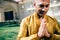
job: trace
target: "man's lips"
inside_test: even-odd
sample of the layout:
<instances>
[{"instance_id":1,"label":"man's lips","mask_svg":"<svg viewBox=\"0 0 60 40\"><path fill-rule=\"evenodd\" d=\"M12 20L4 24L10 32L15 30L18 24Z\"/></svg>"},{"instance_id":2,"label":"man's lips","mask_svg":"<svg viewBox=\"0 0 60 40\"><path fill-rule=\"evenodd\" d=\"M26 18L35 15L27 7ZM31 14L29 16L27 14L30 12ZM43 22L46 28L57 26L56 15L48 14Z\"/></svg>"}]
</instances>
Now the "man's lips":
<instances>
[{"instance_id":1,"label":"man's lips","mask_svg":"<svg viewBox=\"0 0 60 40\"><path fill-rule=\"evenodd\" d=\"M45 12L40 10L39 13L40 15L41 13L41 15L45 13Z\"/></svg>"}]
</instances>

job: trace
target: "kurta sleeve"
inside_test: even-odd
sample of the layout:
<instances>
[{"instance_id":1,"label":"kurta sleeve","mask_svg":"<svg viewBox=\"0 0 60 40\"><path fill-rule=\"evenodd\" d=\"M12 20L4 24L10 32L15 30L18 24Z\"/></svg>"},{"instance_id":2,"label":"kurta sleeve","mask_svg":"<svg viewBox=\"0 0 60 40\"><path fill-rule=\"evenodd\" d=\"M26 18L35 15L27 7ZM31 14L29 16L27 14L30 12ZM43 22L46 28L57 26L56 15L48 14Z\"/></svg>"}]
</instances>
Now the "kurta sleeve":
<instances>
[{"instance_id":1,"label":"kurta sleeve","mask_svg":"<svg viewBox=\"0 0 60 40\"><path fill-rule=\"evenodd\" d=\"M60 27L56 19L54 19L54 26L55 34L53 34L55 40L60 40Z\"/></svg>"},{"instance_id":2,"label":"kurta sleeve","mask_svg":"<svg viewBox=\"0 0 60 40\"><path fill-rule=\"evenodd\" d=\"M21 23L20 28L18 35L17 40L37 40L38 39L37 34L38 33L28 36L27 35L27 26L29 26L25 23L27 22L24 18Z\"/></svg>"}]
</instances>

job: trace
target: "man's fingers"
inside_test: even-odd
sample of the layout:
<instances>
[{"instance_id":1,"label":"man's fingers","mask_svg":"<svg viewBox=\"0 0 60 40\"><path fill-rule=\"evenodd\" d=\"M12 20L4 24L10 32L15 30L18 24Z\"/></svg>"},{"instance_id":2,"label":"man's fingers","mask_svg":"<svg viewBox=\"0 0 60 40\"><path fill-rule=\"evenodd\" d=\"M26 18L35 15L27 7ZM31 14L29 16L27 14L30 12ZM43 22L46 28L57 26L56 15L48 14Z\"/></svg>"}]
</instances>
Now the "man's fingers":
<instances>
[{"instance_id":1,"label":"man's fingers","mask_svg":"<svg viewBox=\"0 0 60 40\"><path fill-rule=\"evenodd\" d=\"M45 35L46 37L50 37L50 35L45 27Z\"/></svg>"},{"instance_id":2,"label":"man's fingers","mask_svg":"<svg viewBox=\"0 0 60 40\"><path fill-rule=\"evenodd\" d=\"M38 33L38 36L43 37L45 35L45 31L44 33L46 26L46 20L44 19L40 19L42 20L41 23Z\"/></svg>"},{"instance_id":3,"label":"man's fingers","mask_svg":"<svg viewBox=\"0 0 60 40\"><path fill-rule=\"evenodd\" d=\"M49 38L51 36L49 35L51 34L47 33L44 35Z\"/></svg>"}]
</instances>

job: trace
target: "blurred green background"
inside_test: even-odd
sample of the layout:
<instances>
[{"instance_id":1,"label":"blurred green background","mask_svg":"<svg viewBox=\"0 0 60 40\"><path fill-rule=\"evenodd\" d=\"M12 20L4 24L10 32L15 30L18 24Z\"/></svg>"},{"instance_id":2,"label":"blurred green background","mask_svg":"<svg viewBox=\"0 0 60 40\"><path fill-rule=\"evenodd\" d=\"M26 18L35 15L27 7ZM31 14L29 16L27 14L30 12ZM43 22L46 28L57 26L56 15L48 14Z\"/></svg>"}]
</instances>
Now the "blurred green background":
<instances>
[{"instance_id":1,"label":"blurred green background","mask_svg":"<svg viewBox=\"0 0 60 40\"><path fill-rule=\"evenodd\" d=\"M18 33L19 27L19 23L13 22L5 23L7 22L3 23L0 23L0 40L16 40Z\"/></svg>"}]
</instances>

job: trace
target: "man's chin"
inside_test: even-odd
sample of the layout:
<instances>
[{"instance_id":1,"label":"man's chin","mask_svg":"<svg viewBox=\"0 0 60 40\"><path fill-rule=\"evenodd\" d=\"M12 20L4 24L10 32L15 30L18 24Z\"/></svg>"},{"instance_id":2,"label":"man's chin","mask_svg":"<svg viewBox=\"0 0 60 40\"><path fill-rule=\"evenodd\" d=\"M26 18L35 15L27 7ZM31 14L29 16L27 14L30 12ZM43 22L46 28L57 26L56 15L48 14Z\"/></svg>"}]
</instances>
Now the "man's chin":
<instances>
[{"instance_id":1,"label":"man's chin","mask_svg":"<svg viewBox=\"0 0 60 40\"><path fill-rule=\"evenodd\" d=\"M38 14L42 17L45 15L43 14Z\"/></svg>"},{"instance_id":2,"label":"man's chin","mask_svg":"<svg viewBox=\"0 0 60 40\"><path fill-rule=\"evenodd\" d=\"M44 17L46 14L39 14L40 17Z\"/></svg>"}]
</instances>

